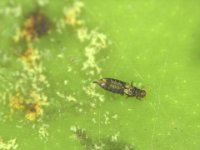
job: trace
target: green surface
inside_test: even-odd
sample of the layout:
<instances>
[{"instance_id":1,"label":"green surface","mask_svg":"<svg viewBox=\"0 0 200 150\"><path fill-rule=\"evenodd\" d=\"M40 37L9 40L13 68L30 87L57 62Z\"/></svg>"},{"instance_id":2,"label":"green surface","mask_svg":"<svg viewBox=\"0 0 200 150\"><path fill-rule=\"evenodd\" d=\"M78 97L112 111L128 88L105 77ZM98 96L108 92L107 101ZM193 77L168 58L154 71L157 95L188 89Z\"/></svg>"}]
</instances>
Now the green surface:
<instances>
[{"instance_id":1,"label":"green surface","mask_svg":"<svg viewBox=\"0 0 200 150\"><path fill-rule=\"evenodd\" d=\"M85 25L90 31L98 28L98 32L106 34L110 45L95 55L97 65L101 68L101 73L96 73L94 68L83 70L81 69L86 59L84 50L90 41L80 42L74 28L67 25L58 32L57 22L64 17L63 9L72 5L74 1L50 1L40 8L54 24L50 34L44 36L33 42L33 47L38 49L40 56L40 61L44 68L43 74L45 75L50 86L42 86L42 91L48 97L49 105L44 108L44 115L37 121L31 122L26 119L23 112L10 113L8 95L14 92L13 87L19 79L15 73L25 71L16 51L23 46L14 42L13 37L16 32L16 28L21 28L27 13L38 7L37 2L23 1L14 1L0 0L0 57L0 91L1 95L0 116L0 136L5 142L11 139L16 139L17 149L22 150L34 150L35 148L43 150L62 150L66 149L75 150L91 149L83 144L79 138L73 138L74 133L70 129L73 125L86 130L87 136L96 144L103 143L106 150L125 149L125 145L132 145L134 150L200 150L200 104L199 100L200 94L200 68L200 1L196 0L187 1L183 0L166 1L162 0L130 0L118 1L84 0L84 6L80 18L85 21ZM147 91L147 96L141 101L134 98L128 98L105 91L99 87L95 86L95 93L103 96L104 102L99 101L98 96L90 96L82 89L89 87L92 81L103 77L113 77L128 82L133 82L140 85ZM47 126L48 135L40 139L39 130L43 125ZM12 10L18 7L22 8L19 16ZM114 136L118 137L114 144L107 139ZM27 81L21 88L26 90L31 82ZM69 102L69 95L76 98L76 102ZM95 71L94 75L87 74L91 71ZM123 141L121 146L119 141ZM66 85L65 80L69 81Z\"/></svg>"}]
</instances>

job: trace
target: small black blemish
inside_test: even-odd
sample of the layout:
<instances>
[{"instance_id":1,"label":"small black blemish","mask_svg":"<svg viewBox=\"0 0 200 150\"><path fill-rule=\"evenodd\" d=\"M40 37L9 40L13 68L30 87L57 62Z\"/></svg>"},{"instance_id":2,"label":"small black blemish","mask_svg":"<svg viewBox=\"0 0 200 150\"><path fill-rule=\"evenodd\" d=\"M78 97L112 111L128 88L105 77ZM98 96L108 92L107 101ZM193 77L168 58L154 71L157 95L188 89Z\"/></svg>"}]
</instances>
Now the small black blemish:
<instances>
[{"instance_id":1,"label":"small black blemish","mask_svg":"<svg viewBox=\"0 0 200 150\"><path fill-rule=\"evenodd\" d=\"M35 113L36 111L36 104L32 103L29 103L25 105L27 107L25 107L27 111Z\"/></svg>"},{"instance_id":2,"label":"small black blemish","mask_svg":"<svg viewBox=\"0 0 200 150\"><path fill-rule=\"evenodd\" d=\"M138 88L134 86L133 85L117 79L109 78L104 78L100 79L96 81L93 82L99 85L99 86L108 91L122 95L127 95L129 97L136 97L138 99L144 98L146 95L146 91Z\"/></svg>"}]
</instances>

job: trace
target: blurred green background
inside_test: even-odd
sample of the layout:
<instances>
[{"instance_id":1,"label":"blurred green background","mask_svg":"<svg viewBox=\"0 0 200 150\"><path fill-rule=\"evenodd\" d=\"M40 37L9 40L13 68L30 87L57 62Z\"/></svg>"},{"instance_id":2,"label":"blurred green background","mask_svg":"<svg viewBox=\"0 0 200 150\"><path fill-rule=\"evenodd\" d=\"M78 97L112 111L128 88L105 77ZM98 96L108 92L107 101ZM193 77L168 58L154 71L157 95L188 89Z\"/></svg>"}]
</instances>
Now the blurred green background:
<instances>
[{"instance_id":1,"label":"blurred green background","mask_svg":"<svg viewBox=\"0 0 200 150\"><path fill-rule=\"evenodd\" d=\"M34 150L35 148L43 150L82 150L87 149L126 150L130 149L139 150L200 150L200 105L199 101L200 93L200 69L200 0L182 0L133 0L113 1L89 0L79 1L80 5L84 4L77 16L78 20L83 20L83 24L74 26L61 22L65 17L64 11L74 7L75 1L69 0L58 1L46 0L29 1L15 0L0 0L0 103L0 149ZM49 105L43 107L43 114L33 121L24 118L26 111L14 110L10 107L10 97L16 93L15 86L19 86L23 97L29 97L29 90L33 85L33 79L38 80L38 72L31 73L25 69L20 56L26 45L26 41L15 42L16 30L22 28L27 16L31 12L39 10L48 17L52 25L49 33L31 42L32 47L38 50L39 57L36 62L43 67L40 73L46 77L45 83L36 83L39 89L38 94L46 96ZM141 102L135 98L129 98L108 92L92 84L93 81L103 77L112 77L129 83L133 82L147 91L147 95ZM106 47L90 49L87 55L87 49L96 35L100 35L100 39L101 44L106 41ZM82 43L76 34L82 27L87 28L90 35L95 34ZM83 70L84 63L94 58L93 65ZM79 129L83 129L86 135L78 135ZM102 42L101 37L107 37Z\"/></svg>"}]
</instances>

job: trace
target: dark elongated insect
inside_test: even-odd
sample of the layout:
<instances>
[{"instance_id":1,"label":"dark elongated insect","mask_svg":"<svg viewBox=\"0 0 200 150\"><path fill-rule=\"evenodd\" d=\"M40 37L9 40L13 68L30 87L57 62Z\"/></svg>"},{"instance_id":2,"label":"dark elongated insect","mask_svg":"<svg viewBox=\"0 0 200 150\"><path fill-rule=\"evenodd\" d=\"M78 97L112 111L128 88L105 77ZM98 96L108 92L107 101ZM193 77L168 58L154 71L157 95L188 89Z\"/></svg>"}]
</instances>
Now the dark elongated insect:
<instances>
[{"instance_id":1,"label":"dark elongated insect","mask_svg":"<svg viewBox=\"0 0 200 150\"><path fill-rule=\"evenodd\" d=\"M134 86L131 84L126 83L126 82L115 79L109 78L104 78L100 79L96 81L93 82L97 84L101 87L106 90L111 92L116 93L123 95L127 95L129 97L136 97L138 99L144 98L146 95L146 91L138 88Z\"/></svg>"}]
</instances>

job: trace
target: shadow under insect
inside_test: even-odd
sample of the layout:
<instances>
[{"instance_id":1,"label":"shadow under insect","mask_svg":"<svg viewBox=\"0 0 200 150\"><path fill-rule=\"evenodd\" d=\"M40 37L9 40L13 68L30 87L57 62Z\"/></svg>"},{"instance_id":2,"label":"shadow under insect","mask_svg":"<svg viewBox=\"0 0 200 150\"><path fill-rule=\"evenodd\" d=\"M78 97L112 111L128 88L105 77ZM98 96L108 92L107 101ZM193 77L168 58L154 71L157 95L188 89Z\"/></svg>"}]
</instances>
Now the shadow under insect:
<instances>
[{"instance_id":1,"label":"shadow under insect","mask_svg":"<svg viewBox=\"0 0 200 150\"><path fill-rule=\"evenodd\" d=\"M113 137L109 137L96 140L98 139L91 139L87 134L85 130L78 127L73 132L76 137L80 142L82 146L84 146L86 150L133 150L133 146L129 144L122 140L113 141L112 138Z\"/></svg>"},{"instance_id":2,"label":"shadow under insect","mask_svg":"<svg viewBox=\"0 0 200 150\"><path fill-rule=\"evenodd\" d=\"M127 95L129 97L136 97L138 99L144 98L146 95L146 91L138 88L134 86L131 84L129 84L123 81L117 80L119 79L107 78L103 78L93 82L94 83L98 84L99 86L108 91L122 95Z\"/></svg>"}]
</instances>

